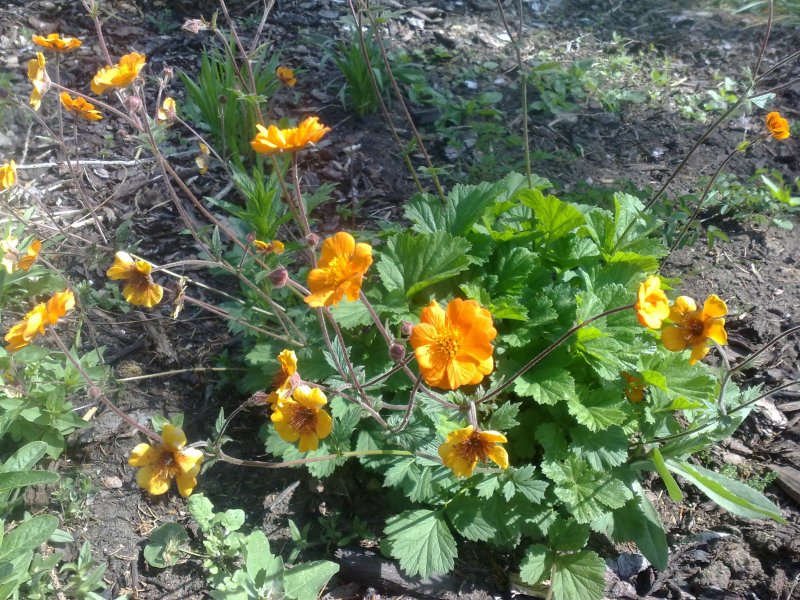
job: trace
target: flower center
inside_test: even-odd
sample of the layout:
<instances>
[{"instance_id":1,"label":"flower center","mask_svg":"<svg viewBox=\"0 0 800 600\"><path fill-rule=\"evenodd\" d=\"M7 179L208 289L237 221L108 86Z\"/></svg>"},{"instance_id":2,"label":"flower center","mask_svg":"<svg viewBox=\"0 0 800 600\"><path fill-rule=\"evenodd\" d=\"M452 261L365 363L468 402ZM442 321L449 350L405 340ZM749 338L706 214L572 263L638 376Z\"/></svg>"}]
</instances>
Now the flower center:
<instances>
[{"instance_id":1,"label":"flower center","mask_svg":"<svg viewBox=\"0 0 800 600\"><path fill-rule=\"evenodd\" d=\"M686 340L692 345L702 343L706 338L704 333L705 329L705 325L698 311L687 316L683 322L682 327L686 333Z\"/></svg>"},{"instance_id":2,"label":"flower center","mask_svg":"<svg viewBox=\"0 0 800 600\"><path fill-rule=\"evenodd\" d=\"M449 326L437 336L434 345L435 353L438 357L448 361L454 359L458 352L460 346L461 338L460 333Z\"/></svg>"},{"instance_id":3,"label":"flower center","mask_svg":"<svg viewBox=\"0 0 800 600\"><path fill-rule=\"evenodd\" d=\"M473 432L466 440L457 446L457 452L461 458L469 462L478 461L486 461L488 457L488 452L493 443L484 439L480 432Z\"/></svg>"},{"instance_id":4,"label":"flower center","mask_svg":"<svg viewBox=\"0 0 800 600\"><path fill-rule=\"evenodd\" d=\"M325 268L327 270L326 285L334 288L346 280L349 274L349 261L347 257L338 256L333 258Z\"/></svg>"},{"instance_id":5,"label":"flower center","mask_svg":"<svg viewBox=\"0 0 800 600\"><path fill-rule=\"evenodd\" d=\"M166 451L162 453L162 455L158 462L157 469L155 469L155 473L158 478L163 481L168 481L174 478L177 474L179 470L177 462L172 452Z\"/></svg>"},{"instance_id":6,"label":"flower center","mask_svg":"<svg viewBox=\"0 0 800 600\"><path fill-rule=\"evenodd\" d=\"M299 432L313 432L316 427L316 410L301 406L297 406L293 411L288 421L291 428Z\"/></svg>"}]
</instances>

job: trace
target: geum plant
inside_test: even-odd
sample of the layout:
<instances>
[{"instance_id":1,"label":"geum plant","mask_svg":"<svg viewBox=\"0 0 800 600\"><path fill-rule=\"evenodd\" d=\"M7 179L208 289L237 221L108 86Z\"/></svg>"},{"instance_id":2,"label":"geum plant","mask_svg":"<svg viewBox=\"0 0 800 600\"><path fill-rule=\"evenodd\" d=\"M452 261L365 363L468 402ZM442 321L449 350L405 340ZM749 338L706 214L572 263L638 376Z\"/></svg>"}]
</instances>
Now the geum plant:
<instances>
[{"instance_id":1,"label":"geum plant","mask_svg":"<svg viewBox=\"0 0 800 600\"><path fill-rule=\"evenodd\" d=\"M530 584L550 580L550 593L565 599L602 598L604 563L587 545L591 532L635 543L654 565L664 568L669 554L664 529L640 482L650 470L658 473L673 501L683 497L673 475L678 474L725 508L742 516L781 519L778 509L761 494L740 483L689 462L690 455L732 434L756 401L778 390L740 389L731 377L764 349L734 365L726 357L724 290L713 290L701 304L683 295L670 300L666 294L675 283L656 276L667 250L660 241L659 224L633 195L615 194L612 210L564 202L546 192L553 186L541 177L513 174L496 183L454 187L444 198L417 194L404 206L409 228L386 225L380 248L342 231L320 241L309 214L315 198L302 190L298 162L331 131L312 115L291 128L269 124L258 102L251 148L273 167L269 183L239 187L249 203L257 193L263 205L252 211L217 202L232 213L223 221L181 181L161 147L171 124L178 123L176 103L168 97L149 114L141 81L147 57L133 52L97 72L91 87L95 95L115 91L122 108L51 82L41 53L29 64L33 110L39 110L51 85L71 94L62 106L91 121L96 107L117 117L146 141L185 225L202 251L201 257L158 266L122 248L107 275L122 282L122 295L129 303L154 310L170 298L174 319L187 302L229 319L231 329L246 335L251 372L239 383L253 393L241 407L219 422L212 441L190 444L177 424L165 425L160 433L143 426L110 401L52 327L76 302L69 290L38 306L5 335L9 354L28 347L45 330L89 387L89 395L151 439L134 447L129 460L140 486L152 494L166 494L174 479L181 494L188 497L202 481L202 471L220 462L256 468L306 467L317 477L328 477L349 457L383 477L385 485L407 500L407 509L387 519L382 549L412 575L440 573L453 569L460 539L521 551L521 579ZM266 449L282 460L266 462L232 457L223 450L226 427L243 407L264 412ZM174 271L185 264L220 269L241 282L241 298L180 276ZM237 582L256 577L264 590L283 578L282 562L254 560ZM770 113L763 138L789 136L788 122ZM210 222L211 232L197 229L183 208L181 194ZM191 289L196 284L227 299L218 305L193 297ZM201 140L200 172L204 174L219 152ZM237 69L242 92L257 95L254 73ZM274 214L286 241L277 239L277 226L255 221L258 214ZM710 368L702 361L716 348L721 368ZM1 173L12 188L16 175L12 162ZM232 37L245 65L248 54L233 29ZM253 557L263 550L265 540L253 538ZM179 280L168 288L157 282L168 276ZM800 329L796 326L769 343L767 347ZM159 99L170 80L159 79Z\"/></svg>"}]
</instances>

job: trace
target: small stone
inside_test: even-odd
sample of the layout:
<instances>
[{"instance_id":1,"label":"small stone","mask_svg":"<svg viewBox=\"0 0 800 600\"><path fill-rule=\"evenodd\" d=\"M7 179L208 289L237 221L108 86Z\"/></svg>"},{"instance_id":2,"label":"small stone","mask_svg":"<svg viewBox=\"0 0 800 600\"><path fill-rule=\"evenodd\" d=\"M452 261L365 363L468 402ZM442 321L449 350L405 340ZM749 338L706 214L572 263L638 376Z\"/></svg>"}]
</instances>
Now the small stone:
<instances>
[{"instance_id":1,"label":"small stone","mask_svg":"<svg viewBox=\"0 0 800 600\"><path fill-rule=\"evenodd\" d=\"M120 489L123 485L121 478L117 476L107 476L102 478L101 482L104 487L108 489Z\"/></svg>"}]
</instances>

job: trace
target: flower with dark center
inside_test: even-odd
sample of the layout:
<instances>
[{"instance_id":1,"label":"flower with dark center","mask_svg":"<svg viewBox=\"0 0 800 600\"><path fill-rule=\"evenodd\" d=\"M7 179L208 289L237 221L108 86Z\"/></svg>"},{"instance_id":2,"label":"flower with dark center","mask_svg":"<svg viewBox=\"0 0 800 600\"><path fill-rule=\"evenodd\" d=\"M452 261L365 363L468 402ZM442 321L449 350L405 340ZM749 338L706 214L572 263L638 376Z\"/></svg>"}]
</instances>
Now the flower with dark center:
<instances>
[{"instance_id":1,"label":"flower with dark center","mask_svg":"<svg viewBox=\"0 0 800 600\"><path fill-rule=\"evenodd\" d=\"M444 465L451 469L457 477L470 477L479 462L484 463L490 460L495 463L503 469L507 469L509 464L507 451L500 445L507 442L506 436L496 431L477 431L472 425L449 433L445 442L441 444L438 451Z\"/></svg>"},{"instance_id":2,"label":"flower with dark center","mask_svg":"<svg viewBox=\"0 0 800 600\"><path fill-rule=\"evenodd\" d=\"M159 495L168 491L172 480L176 481L179 492L184 498L190 496L197 484L196 478L200 470L204 457L201 450L194 448L186 448L186 436L180 428L167 423L162 432L162 444L158 446L142 443L136 446L129 457L128 464L139 469L136 475L137 484L153 495Z\"/></svg>"},{"instance_id":3,"label":"flower with dark center","mask_svg":"<svg viewBox=\"0 0 800 600\"><path fill-rule=\"evenodd\" d=\"M114 264L107 270L107 276L113 280L123 280L125 284L122 289L123 296L129 303L149 308L155 306L163 299L163 287L154 283L151 274L152 266L149 262L142 260L134 260L127 252L116 252Z\"/></svg>"},{"instance_id":4,"label":"flower with dark center","mask_svg":"<svg viewBox=\"0 0 800 600\"><path fill-rule=\"evenodd\" d=\"M328 403L324 393L318 388L312 388L306 385L300 385L294 389L291 397L276 405L271 418L277 432L283 440L292 443L299 441L299 452L306 452L318 450L320 440L329 436L332 430L332 417L321 408Z\"/></svg>"},{"instance_id":5,"label":"flower with dark center","mask_svg":"<svg viewBox=\"0 0 800 600\"><path fill-rule=\"evenodd\" d=\"M678 297L671 308L669 318L673 322L662 330L662 342L667 349L676 352L691 348L689 363L693 365L707 355L710 349L709 339L721 345L727 344L727 336L724 317L727 313L727 306L717 295L711 295L705 302L702 310L698 309L695 302L692 298L685 296Z\"/></svg>"}]
</instances>

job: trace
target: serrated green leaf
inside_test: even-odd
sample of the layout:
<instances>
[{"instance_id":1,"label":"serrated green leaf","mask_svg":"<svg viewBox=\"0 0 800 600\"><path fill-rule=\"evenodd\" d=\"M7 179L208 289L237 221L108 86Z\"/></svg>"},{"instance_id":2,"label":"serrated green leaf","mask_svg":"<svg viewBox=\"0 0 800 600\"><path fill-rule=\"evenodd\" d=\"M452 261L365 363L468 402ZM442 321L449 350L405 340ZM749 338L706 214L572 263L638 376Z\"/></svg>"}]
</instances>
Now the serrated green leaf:
<instances>
[{"instance_id":1,"label":"serrated green leaf","mask_svg":"<svg viewBox=\"0 0 800 600\"><path fill-rule=\"evenodd\" d=\"M453 526L458 533L467 539L473 541L488 541L493 539L497 532L496 527L488 521L482 511L482 505L476 498L464 495L459 495L448 504L446 512Z\"/></svg>"},{"instance_id":2,"label":"serrated green leaf","mask_svg":"<svg viewBox=\"0 0 800 600\"><path fill-rule=\"evenodd\" d=\"M442 203L438 197L427 194L418 194L411 198L405 207L405 215L414 225L414 229L421 233L434 233L442 231L454 235L462 236L469 232L473 225L480 219L487 207L493 204L495 199L502 190L502 184L496 183L492 184L484 182L477 185L470 185L456 184L448 194L446 202Z\"/></svg>"},{"instance_id":3,"label":"serrated green leaf","mask_svg":"<svg viewBox=\"0 0 800 600\"><path fill-rule=\"evenodd\" d=\"M487 499L491 498L500 488L502 483L501 480L501 476L496 474L490 474L492 475L487 475L480 481L476 487L476 490L480 498Z\"/></svg>"},{"instance_id":4,"label":"serrated green leaf","mask_svg":"<svg viewBox=\"0 0 800 600\"><path fill-rule=\"evenodd\" d=\"M515 493L521 494L529 501L536 504L540 503L545 497L545 493L549 485L548 482L535 478L535 467L532 465L525 465L517 468L511 467L506 470L506 477L511 478L509 483L513 483Z\"/></svg>"},{"instance_id":5,"label":"serrated green leaf","mask_svg":"<svg viewBox=\"0 0 800 600\"><path fill-rule=\"evenodd\" d=\"M596 553L589 551L583 551L578 553L559 555L554 558L556 568L552 583L555 600L602 600L605 588L605 563Z\"/></svg>"},{"instance_id":6,"label":"serrated green leaf","mask_svg":"<svg viewBox=\"0 0 800 600\"><path fill-rule=\"evenodd\" d=\"M575 552L583 549L589 539L590 529L588 525L576 522L575 520L567 520L558 518L551 526L548 532L548 536L551 548L563 552Z\"/></svg>"},{"instance_id":7,"label":"serrated green leaf","mask_svg":"<svg viewBox=\"0 0 800 600\"><path fill-rule=\"evenodd\" d=\"M339 565L329 561L315 561L298 565L284 572L284 592L287 598L298 600L315 600L320 597L322 591L329 581L339 570Z\"/></svg>"},{"instance_id":8,"label":"serrated green leaf","mask_svg":"<svg viewBox=\"0 0 800 600\"><path fill-rule=\"evenodd\" d=\"M446 573L452 569L457 552L456 542L439 511L423 510L415 510L405 512L389 519L384 530L392 556L399 561L402 569L409 575L427 577L435 573L440 574Z\"/></svg>"},{"instance_id":9,"label":"serrated green leaf","mask_svg":"<svg viewBox=\"0 0 800 600\"><path fill-rule=\"evenodd\" d=\"M568 234L575 229L581 226L585 221L583 214L573 206L564 202L551 195L545 196L540 190L524 190L517 195L523 205L533 210L537 222L535 227L545 238L546 243L550 243Z\"/></svg>"},{"instance_id":10,"label":"serrated green leaf","mask_svg":"<svg viewBox=\"0 0 800 600\"><path fill-rule=\"evenodd\" d=\"M534 585L542 581L550 576L553 559L553 553L545 546L541 544L534 544L527 549L520 566L520 576L523 581L530 585Z\"/></svg>"},{"instance_id":11,"label":"serrated green leaf","mask_svg":"<svg viewBox=\"0 0 800 600\"><path fill-rule=\"evenodd\" d=\"M520 396L534 398L538 404L554 405L562 401L576 400L575 381L566 369L556 366L537 367L531 369L516 380L514 384L514 392Z\"/></svg>"},{"instance_id":12,"label":"serrated green leaf","mask_svg":"<svg viewBox=\"0 0 800 600\"><path fill-rule=\"evenodd\" d=\"M510 430L519 424L517 418L521 404L512 402L505 402L494 411L490 417L487 425L487 429L502 432Z\"/></svg>"},{"instance_id":13,"label":"serrated green leaf","mask_svg":"<svg viewBox=\"0 0 800 600\"><path fill-rule=\"evenodd\" d=\"M586 388L581 388L577 396L568 401L568 411L575 417L578 422L593 432L604 430L615 425L620 425L624 423L630 408L621 395L612 390L603 390L599 389L590 391Z\"/></svg>"},{"instance_id":14,"label":"serrated green leaf","mask_svg":"<svg viewBox=\"0 0 800 600\"><path fill-rule=\"evenodd\" d=\"M348 329L372 325L372 319L366 307L360 300L352 302L344 300L331 308L332 313L340 327Z\"/></svg>"},{"instance_id":15,"label":"serrated green leaf","mask_svg":"<svg viewBox=\"0 0 800 600\"><path fill-rule=\"evenodd\" d=\"M576 427L569 430L573 440L570 446L571 451L586 460L594 470L601 470L605 468L611 468L622 464L627 460L628 452L628 437L619 426L611 426L604 430L601 436L584 427Z\"/></svg>"},{"instance_id":16,"label":"serrated green leaf","mask_svg":"<svg viewBox=\"0 0 800 600\"><path fill-rule=\"evenodd\" d=\"M378 263L377 268L384 285L388 291L401 290L409 297L434 284L452 277L466 269L470 263L469 255L470 243L463 238L454 237L444 231L433 234L416 234L405 231L389 239Z\"/></svg>"}]
</instances>

